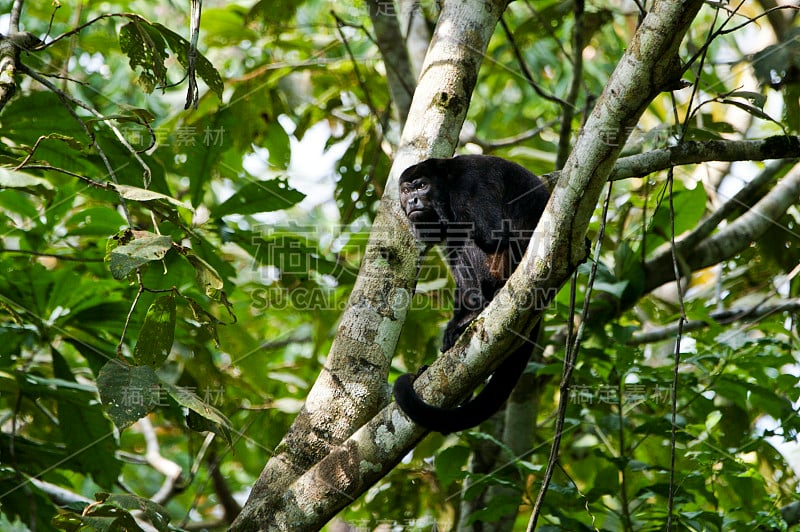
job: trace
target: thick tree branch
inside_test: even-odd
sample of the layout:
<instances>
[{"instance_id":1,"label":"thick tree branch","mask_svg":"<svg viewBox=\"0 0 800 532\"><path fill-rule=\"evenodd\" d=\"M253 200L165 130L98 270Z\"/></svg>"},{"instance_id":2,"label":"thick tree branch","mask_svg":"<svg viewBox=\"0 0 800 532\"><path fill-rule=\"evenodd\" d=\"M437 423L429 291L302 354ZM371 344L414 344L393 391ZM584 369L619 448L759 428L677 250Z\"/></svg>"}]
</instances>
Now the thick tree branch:
<instances>
[{"instance_id":1,"label":"thick tree branch","mask_svg":"<svg viewBox=\"0 0 800 532\"><path fill-rule=\"evenodd\" d=\"M484 52L506 2L467 1L445 3L413 100L409 117L356 282L323 371L309 393L306 403L254 486L250 498L232 527L233 531L271 529L316 530L393 467L425 434L395 410L390 410L406 421L402 435L393 434L386 418L377 423L373 417L388 401L387 379L390 361L411 299L419 258L408 223L397 202L397 176L409 165L432 156L450 156L455 149ZM352 436L354 430L372 417L372 421Z\"/></svg>"},{"instance_id":2,"label":"thick tree branch","mask_svg":"<svg viewBox=\"0 0 800 532\"><path fill-rule=\"evenodd\" d=\"M767 231L776 227L777 221L791 205L798 203L800 195L800 164L798 164L768 193L751 208L741 216L704 241L689 249L680 248L679 241L680 256L691 271L701 269L729 258L743 250ZM645 293L667 282L675 280L673 270L671 254L666 252L647 262L644 267Z\"/></svg>"},{"instance_id":3,"label":"thick tree branch","mask_svg":"<svg viewBox=\"0 0 800 532\"><path fill-rule=\"evenodd\" d=\"M632 177L642 177L654 172L676 166L714 161L760 161L796 157L800 156L800 136L777 136L759 140L739 140L689 141L673 147L649 151L643 154L619 158L609 179L616 180Z\"/></svg>"},{"instance_id":4,"label":"thick tree branch","mask_svg":"<svg viewBox=\"0 0 800 532\"><path fill-rule=\"evenodd\" d=\"M666 63L671 64L683 36L702 4L701 0L657 2L632 42L576 144L576 150L570 158L543 218L545 236L529 248L524 260L484 312L450 351L441 356L414 384L425 400L441 406L446 398L457 398L468 393L518 340L512 331L528 332L539 311L520 311L546 301L551 289L557 289L585 254L584 237L589 218L620 149L604 145L597 131L619 130L622 138L639 117L648 103L671 78L664 75ZM300 477L286 491L283 499L240 522L239 530L250 530L270 515L285 515L302 530L321 525L338 509L347 504L394 467L423 434L396 406L392 403ZM445 155L456 143L458 128L443 130L443 111L458 109L454 116L463 117L473 84L477 64L462 64L455 72L448 69L454 51L461 57L457 44L464 38L451 18L459 10L461 17L470 17L471 32L485 31L489 19L499 15L503 5L494 5L496 11L477 21L476 14L486 12L486 4L474 6L459 2L447 2L412 105L410 124L420 124L415 111L418 105L433 122L423 121L421 130L404 130L403 147L429 154ZM433 100L426 84L432 69L447 69L450 76L461 72L466 79L434 77ZM393 175L408 165L409 155L403 153L393 167ZM531 294L533 279L543 292ZM441 46L447 49L447 60L440 56ZM383 209L395 202L384 197ZM397 194L389 183L387 194Z\"/></svg>"},{"instance_id":5,"label":"thick tree branch","mask_svg":"<svg viewBox=\"0 0 800 532\"><path fill-rule=\"evenodd\" d=\"M800 136L776 136L760 140L733 140L691 141L672 147L653 150L646 153L623 157L617 160L609 177L610 181L637 177L641 177L676 166L716 161L730 162L739 161L762 161L772 159L797 158L800 154ZM541 177L551 189L560 177L562 171L555 171Z\"/></svg>"},{"instance_id":6,"label":"thick tree branch","mask_svg":"<svg viewBox=\"0 0 800 532\"><path fill-rule=\"evenodd\" d=\"M393 9L387 9L387 3L377 0L368 0L367 4L371 20L375 30L375 40L381 53L386 70L387 80L392 99L395 104L401 126L404 126L410 107L415 85L415 80L412 71L408 52L404 44L398 20Z\"/></svg>"},{"instance_id":7,"label":"thick tree branch","mask_svg":"<svg viewBox=\"0 0 800 532\"><path fill-rule=\"evenodd\" d=\"M748 183L731 198L701 222L697 227L687 234L681 237L675 245L677 255L682 255L690 252L699 243L718 228L721 223L736 212L740 212L750 207L768 193L766 184L776 178L787 165L786 160L778 160L768 166L757 176ZM651 262L656 262L666 260L671 262L671 244L667 243L653 253L655 257Z\"/></svg>"},{"instance_id":8,"label":"thick tree branch","mask_svg":"<svg viewBox=\"0 0 800 532\"><path fill-rule=\"evenodd\" d=\"M718 323L728 323L739 321L747 323L757 321L766 316L785 311L797 312L800 308L800 298L794 298L777 303L766 305L759 305L752 308L735 308L712 312L709 316ZM675 338L678 330L678 324L671 324L666 326L634 333L627 343L629 345L638 345L662 341ZM692 320L683 324L682 331L684 333L709 327L709 323L703 320Z\"/></svg>"}]
</instances>

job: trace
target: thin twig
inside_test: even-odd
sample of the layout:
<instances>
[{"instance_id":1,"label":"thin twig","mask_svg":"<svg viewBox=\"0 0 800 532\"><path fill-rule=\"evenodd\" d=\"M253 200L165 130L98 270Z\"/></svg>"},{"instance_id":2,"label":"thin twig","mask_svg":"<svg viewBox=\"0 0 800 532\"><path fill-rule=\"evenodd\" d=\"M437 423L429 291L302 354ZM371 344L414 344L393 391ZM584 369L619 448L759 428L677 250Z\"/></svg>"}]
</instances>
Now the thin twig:
<instances>
[{"instance_id":1,"label":"thin twig","mask_svg":"<svg viewBox=\"0 0 800 532\"><path fill-rule=\"evenodd\" d=\"M77 262L83 262L100 263L104 262L104 258L101 257L97 258L90 258L74 256L63 255L51 253L38 252L30 250L14 249L0 249L0 254L5 253L29 255L39 257L44 257L55 258L59 260Z\"/></svg>"},{"instance_id":2,"label":"thin twig","mask_svg":"<svg viewBox=\"0 0 800 532\"><path fill-rule=\"evenodd\" d=\"M580 324L576 335L571 341L575 302L575 278L573 282L570 309L571 314L568 329L567 346L559 389L559 400L555 425L555 432L546 471L529 520L527 531L533 532L543 505L544 498L553 474L558 458L559 450L569 398L571 379L576 363L587 321L590 301L600 259L611 196L613 182L609 182L607 194L605 199L599 232L590 274L587 283L582 312L583 319Z\"/></svg>"},{"instance_id":3,"label":"thin twig","mask_svg":"<svg viewBox=\"0 0 800 532\"><path fill-rule=\"evenodd\" d=\"M24 65L20 65L20 70L57 94L62 100L66 100L77 106L82 108L87 111L99 120L105 123L114 134L122 145L127 149L144 170L143 179L144 188L148 188L150 183L151 170L138 153L127 141L122 133L113 123L111 118L106 117L89 105L71 96L57 87L43 76ZM95 138L94 144L99 150L99 146ZM116 182L115 174L112 173L114 181ZM79 119L82 124L83 120ZM94 135L90 136L94 139Z\"/></svg>"},{"instance_id":4,"label":"thin twig","mask_svg":"<svg viewBox=\"0 0 800 532\"><path fill-rule=\"evenodd\" d=\"M546 100L556 103L565 109L570 106L569 102L561 99L556 96L544 92L535 81L520 50L515 41L513 34L502 16L500 22L505 34L517 60L517 62L524 77L537 95Z\"/></svg>"}]
</instances>

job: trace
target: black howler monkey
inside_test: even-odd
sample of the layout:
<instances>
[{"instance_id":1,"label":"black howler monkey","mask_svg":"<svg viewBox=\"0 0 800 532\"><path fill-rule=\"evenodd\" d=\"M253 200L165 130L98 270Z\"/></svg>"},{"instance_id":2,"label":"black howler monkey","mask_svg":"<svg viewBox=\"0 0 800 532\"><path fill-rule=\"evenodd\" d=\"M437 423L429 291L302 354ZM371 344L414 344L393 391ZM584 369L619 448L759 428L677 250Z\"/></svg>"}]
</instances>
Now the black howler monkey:
<instances>
[{"instance_id":1,"label":"black howler monkey","mask_svg":"<svg viewBox=\"0 0 800 532\"><path fill-rule=\"evenodd\" d=\"M411 222L420 240L429 245L444 243L447 259L455 282L454 313L445 330L442 351L448 350L470 323L485 308L519 263L549 198L547 190L536 176L521 166L497 157L477 155L466 155L448 159L430 159L405 169L399 180L401 206ZM503 405L526 366L533 347L526 343L505 359L478 395L451 409L435 407L424 402L413 390L414 375L404 374L396 380L393 390L395 400L408 417L429 430L450 433L473 427L486 420ZM530 338L537 337L538 323Z\"/></svg>"}]
</instances>

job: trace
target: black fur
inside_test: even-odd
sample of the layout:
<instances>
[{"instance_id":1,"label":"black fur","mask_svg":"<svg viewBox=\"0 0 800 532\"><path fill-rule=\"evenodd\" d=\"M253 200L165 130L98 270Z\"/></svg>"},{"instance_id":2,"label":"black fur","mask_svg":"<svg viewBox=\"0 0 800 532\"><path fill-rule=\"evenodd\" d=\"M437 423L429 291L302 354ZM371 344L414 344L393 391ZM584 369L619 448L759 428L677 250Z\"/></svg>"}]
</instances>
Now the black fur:
<instances>
[{"instance_id":1,"label":"black fur","mask_svg":"<svg viewBox=\"0 0 800 532\"><path fill-rule=\"evenodd\" d=\"M445 330L442 351L448 350L471 322L489 303L519 262L549 198L548 192L536 176L517 164L493 156L467 155L448 159L429 159L406 169L399 179L401 205L412 223L419 238L429 245L443 243L456 288L454 299L454 313ZM406 373L395 381L393 392L398 405L412 420L430 430L447 433L474 427L487 419L503 405L527 364L532 350L530 343L522 346L504 360L478 395L452 409L435 407L422 401L413 389L414 376ZM538 324L530 336L536 339Z\"/></svg>"}]
</instances>

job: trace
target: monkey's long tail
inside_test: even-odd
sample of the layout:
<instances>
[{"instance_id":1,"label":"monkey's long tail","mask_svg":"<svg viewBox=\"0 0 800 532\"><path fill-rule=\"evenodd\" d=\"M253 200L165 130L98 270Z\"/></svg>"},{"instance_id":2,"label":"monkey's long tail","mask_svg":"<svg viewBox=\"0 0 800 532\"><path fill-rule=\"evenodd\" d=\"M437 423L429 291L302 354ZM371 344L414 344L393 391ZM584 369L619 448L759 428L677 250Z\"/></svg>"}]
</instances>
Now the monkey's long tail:
<instances>
[{"instance_id":1,"label":"monkey's long tail","mask_svg":"<svg viewBox=\"0 0 800 532\"><path fill-rule=\"evenodd\" d=\"M487 420L503 406L525 369L533 351L533 345L526 343L509 355L494 372L488 382L478 394L455 408L436 407L425 402L418 396L413 387L415 376L411 374L404 374L397 378L393 387L393 394L399 407L411 420L429 430L446 434L472 428ZM533 328L530 339L537 340L541 320Z\"/></svg>"}]
</instances>

